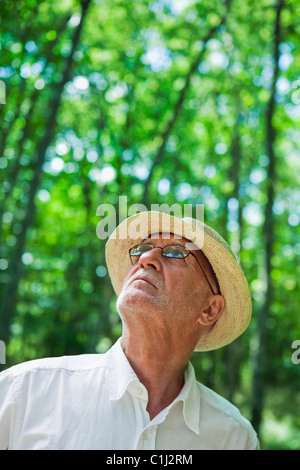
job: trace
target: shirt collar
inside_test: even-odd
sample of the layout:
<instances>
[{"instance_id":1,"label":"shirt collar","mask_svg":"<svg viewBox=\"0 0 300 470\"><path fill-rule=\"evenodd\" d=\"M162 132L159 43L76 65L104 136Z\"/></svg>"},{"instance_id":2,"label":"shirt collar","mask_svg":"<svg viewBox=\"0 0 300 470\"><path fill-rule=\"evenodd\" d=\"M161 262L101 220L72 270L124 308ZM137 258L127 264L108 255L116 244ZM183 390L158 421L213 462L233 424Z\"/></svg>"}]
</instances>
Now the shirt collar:
<instances>
[{"instance_id":1,"label":"shirt collar","mask_svg":"<svg viewBox=\"0 0 300 470\"><path fill-rule=\"evenodd\" d=\"M122 348L121 343L121 337L117 341L107 353L107 360L109 383L109 399L114 400L118 400L122 398L128 387L130 383L138 379L135 373L131 367Z\"/></svg>"},{"instance_id":2,"label":"shirt collar","mask_svg":"<svg viewBox=\"0 0 300 470\"><path fill-rule=\"evenodd\" d=\"M117 400L121 399L131 383L135 381L140 384L139 380L132 368L121 346L121 337L117 341L107 353L107 360L109 383L109 398L112 400ZM200 432L200 391L196 381L194 369L191 363L189 362L185 371L185 382L181 391L172 404L169 405L169 411L176 402L181 401L183 402L183 416L188 427L198 435Z\"/></svg>"},{"instance_id":3,"label":"shirt collar","mask_svg":"<svg viewBox=\"0 0 300 470\"><path fill-rule=\"evenodd\" d=\"M185 371L185 382L183 387L180 393L177 397L174 402L181 400L183 403L183 413L185 421L187 425L191 430L197 434L200 434L200 400L201 398L200 393L200 389L197 384L194 369L190 361Z\"/></svg>"}]
</instances>

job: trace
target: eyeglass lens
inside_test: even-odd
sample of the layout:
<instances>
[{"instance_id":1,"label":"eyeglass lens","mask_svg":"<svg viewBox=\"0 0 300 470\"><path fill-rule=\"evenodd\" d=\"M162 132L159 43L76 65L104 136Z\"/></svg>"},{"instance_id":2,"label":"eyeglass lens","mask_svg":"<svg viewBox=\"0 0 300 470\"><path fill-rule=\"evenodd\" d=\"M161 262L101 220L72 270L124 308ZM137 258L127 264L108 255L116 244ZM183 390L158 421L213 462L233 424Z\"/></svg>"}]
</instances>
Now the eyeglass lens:
<instances>
[{"instance_id":1,"label":"eyeglass lens","mask_svg":"<svg viewBox=\"0 0 300 470\"><path fill-rule=\"evenodd\" d=\"M164 257L175 258L184 258L188 255L189 251L184 247L179 245L168 245L163 248L159 247L155 247L154 245L150 244L141 244L134 247L129 251L130 255L130 256L137 257L141 256L142 254L155 248L159 248L162 249L162 254Z\"/></svg>"}]
</instances>

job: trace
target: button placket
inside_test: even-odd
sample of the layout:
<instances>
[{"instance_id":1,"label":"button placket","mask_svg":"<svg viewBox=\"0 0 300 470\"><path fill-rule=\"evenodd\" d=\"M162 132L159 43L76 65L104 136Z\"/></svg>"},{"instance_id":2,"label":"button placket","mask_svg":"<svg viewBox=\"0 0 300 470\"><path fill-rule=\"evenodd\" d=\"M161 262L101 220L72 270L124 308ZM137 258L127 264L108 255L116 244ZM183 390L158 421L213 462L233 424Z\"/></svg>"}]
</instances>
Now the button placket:
<instances>
[{"instance_id":1,"label":"button placket","mask_svg":"<svg viewBox=\"0 0 300 470\"><path fill-rule=\"evenodd\" d=\"M139 450L154 450L155 448L155 442L157 430L157 425L153 426L151 426L144 429L139 438L137 448Z\"/></svg>"}]
</instances>

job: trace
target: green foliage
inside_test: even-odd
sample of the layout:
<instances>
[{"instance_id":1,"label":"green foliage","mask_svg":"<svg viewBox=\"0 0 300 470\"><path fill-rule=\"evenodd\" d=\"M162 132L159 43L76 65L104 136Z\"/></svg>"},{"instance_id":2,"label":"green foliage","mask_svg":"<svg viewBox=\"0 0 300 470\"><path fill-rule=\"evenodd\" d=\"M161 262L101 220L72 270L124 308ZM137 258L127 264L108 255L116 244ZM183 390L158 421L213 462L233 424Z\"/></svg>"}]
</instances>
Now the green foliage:
<instances>
[{"instance_id":1,"label":"green foliage","mask_svg":"<svg viewBox=\"0 0 300 470\"><path fill-rule=\"evenodd\" d=\"M275 91L271 85L276 71L276 18L279 2L234 0L230 2L213 1L139 0L130 2L122 0L31 0L21 1L3 0L1 10L2 21L0 78L5 85L7 103L1 104L0 177L3 190L0 196L1 229L0 236L0 291L2 306L0 314L0 338L9 336L7 365L47 355L74 354L106 350L122 332L115 306L115 297L106 271L104 255L105 241L96 237L97 207L102 203L118 204L118 196L127 195L128 203L205 204L205 219L228 240L244 267L253 294L253 321L237 348L192 357L199 378L236 402L250 419L256 353L263 333L264 356L263 385L266 397L261 439L267 448L299 448L299 419L288 405L289 398L299 392L300 365L291 363L292 341L300 339L299 302L300 205L299 196L299 86L300 41L299 6L296 0L286 0L281 11L278 70ZM266 226L266 208L270 198L269 187L274 189L271 227ZM273 97L274 103L272 118L273 142L267 132L266 115ZM268 286L271 294L265 323L261 326L259 320L266 301ZM275 177L269 170L273 164L267 146L271 141L275 156ZM272 254L266 259L267 239L272 241Z\"/></svg>"}]
</instances>

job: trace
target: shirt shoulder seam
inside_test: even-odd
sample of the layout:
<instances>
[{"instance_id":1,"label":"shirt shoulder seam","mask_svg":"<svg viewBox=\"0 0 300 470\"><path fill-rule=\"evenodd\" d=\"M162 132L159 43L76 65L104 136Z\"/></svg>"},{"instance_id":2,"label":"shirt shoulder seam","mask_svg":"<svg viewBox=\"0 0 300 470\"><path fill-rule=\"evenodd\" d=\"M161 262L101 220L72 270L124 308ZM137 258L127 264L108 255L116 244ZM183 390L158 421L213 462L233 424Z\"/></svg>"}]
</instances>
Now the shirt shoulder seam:
<instances>
[{"instance_id":1,"label":"shirt shoulder seam","mask_svg":"<svg viewBox=\"0 0 300 470\"><path fill-rule=\"evenodd\" d=\"M209 389L202 384L198 382L198 384L200 387L201 398L207 402L216 409L218 410L228 417L232 419L237 423L247 430L248 435L254 444L255 439L253 438L257 437L256 433L251 424L249 420L242 415L237 407L224 398L219 395L215 392ZM202 391L210 391L215 396L220 397L221 400L226 402L232 409L235 413L231 413L219 405L212 400L206 395L204 398Z\"/></svg>"},{"instance_id":2,"label":"shirt shoulder seam","mask_svg":"<svg viewBox=\"0 0 300 470\"><path fill-rule=\"evenodd\" d=\"M64 356L59 358L51 358L52 363L46 364L47 359L39 359L18 364L3 372L7 374L11 374L12 378L16 378L28 373L42 371L46 372L47 371L63 371L71 373L82 372L86 372L107 367L106 366L106 360L101 359L102 364L95 364L78 367L70 365L59 364L59 362L66 358L66 361L74 356Z\"/></svg>"}]
</instances>

